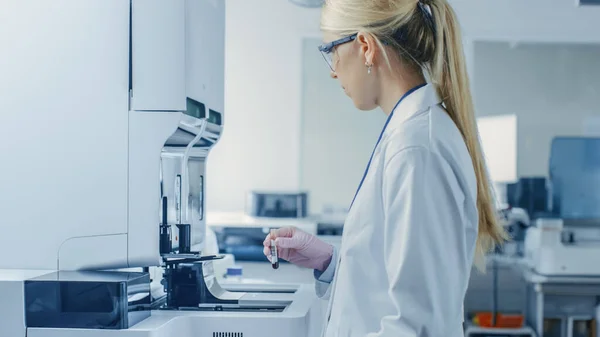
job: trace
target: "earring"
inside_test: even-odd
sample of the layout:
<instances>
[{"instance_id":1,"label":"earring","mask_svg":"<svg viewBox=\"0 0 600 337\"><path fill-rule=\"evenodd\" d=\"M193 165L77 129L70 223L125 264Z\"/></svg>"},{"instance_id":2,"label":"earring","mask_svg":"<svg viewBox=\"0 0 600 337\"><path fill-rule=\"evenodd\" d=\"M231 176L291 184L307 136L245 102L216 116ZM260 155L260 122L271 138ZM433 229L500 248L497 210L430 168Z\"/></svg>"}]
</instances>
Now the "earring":
<instances>
[{"instance_id":1,"label":"earring","mask_svg":"<svg viewBox=\"0 0 600 337\"><path fill-rule=\"evenodd\" d=\"M372 64L365 63L366 67L367 65L367 70L368 74L371 74Z\"/></svg>"}]
</instances>

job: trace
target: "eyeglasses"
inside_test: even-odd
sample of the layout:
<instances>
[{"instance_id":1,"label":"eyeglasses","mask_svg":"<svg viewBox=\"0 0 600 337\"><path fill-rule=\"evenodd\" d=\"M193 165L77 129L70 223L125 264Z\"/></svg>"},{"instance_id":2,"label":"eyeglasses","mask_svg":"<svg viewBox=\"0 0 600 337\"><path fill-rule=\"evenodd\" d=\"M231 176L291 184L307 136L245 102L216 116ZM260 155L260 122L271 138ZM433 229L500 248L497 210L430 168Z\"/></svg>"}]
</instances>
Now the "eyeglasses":
<instances>
[{"instance_id":1,"label":"eyeglasses","mask_svg":"<svg viewBox=\"0 0 600 337\"><path fill-rule=\"evenodd\" d=\"M336 47L342 44L355 40L357 36L357 32L355 34L341 38L337 40L322 45L318 47L319 50L332 71L335 71L334 66L333 57L333 52Z\"/></svg>"}]
</instances>

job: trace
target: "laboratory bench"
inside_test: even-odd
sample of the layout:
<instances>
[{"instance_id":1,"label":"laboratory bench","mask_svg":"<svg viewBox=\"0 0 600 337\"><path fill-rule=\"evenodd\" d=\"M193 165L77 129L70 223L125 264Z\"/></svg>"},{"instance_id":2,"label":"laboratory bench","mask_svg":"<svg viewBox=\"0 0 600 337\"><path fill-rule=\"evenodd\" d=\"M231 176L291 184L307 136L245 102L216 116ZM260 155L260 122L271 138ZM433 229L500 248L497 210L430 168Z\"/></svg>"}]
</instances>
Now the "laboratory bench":
<instances>
[{"instance_id":1,"label":"laboratory bench","mask_svg":"<svg viewBox=\"0 0 600 337\"><path fill-rule=\"evenodd\" d=\"M488 258L488 269L485 275L473 270L465 302L465 308L467 312L479 312L496 310L505 313L522 313L525 317L525 322L538 336L555 337L597 337L597 327L598 305L600 301L600 277L570 276L548 276L539 274L529 268L524 262L522 258L493 255ZM477 336L482 331L478 331L471 336ZM470 317L465 316L467 323Z\"/></svg>"},{"instance_id":2,"label":"laboratory bench","mask_svg":"<svg viewBox=\"0 0 600 337\"><path fill-rule=\"evenodd\" d=\"M525 312L528 322L540 336L591 337L597 337L597 308L600 301L600 277L543 276L521 266L516 266L522 270L522 275L526 283L526 296L527 306Z\"/></svg>"}]
</instances>

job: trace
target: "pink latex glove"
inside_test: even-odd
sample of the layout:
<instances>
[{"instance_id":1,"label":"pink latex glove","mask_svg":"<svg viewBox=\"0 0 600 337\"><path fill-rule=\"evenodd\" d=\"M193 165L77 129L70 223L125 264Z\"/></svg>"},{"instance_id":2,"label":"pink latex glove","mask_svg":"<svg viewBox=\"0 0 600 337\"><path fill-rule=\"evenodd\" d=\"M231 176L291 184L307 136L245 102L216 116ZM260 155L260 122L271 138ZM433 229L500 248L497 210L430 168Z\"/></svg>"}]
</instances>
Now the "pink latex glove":
<instances>
[{"instance_id":1,"label":"pink latex glove","mask_svg":"<svg viewBox=\"0 0 600 337\"><path fill-rule=\"evenodd\" d=\"M278 257L296 265L304 267L318 270L322 272L326 270L330 263L333 253L333 246L324 242L316 237L294 227L285 227L280 229L272 230L264 241L264 253L270 261L270 248L271 240L274 239L278 250Z\"/></svg>"}]
</instances>

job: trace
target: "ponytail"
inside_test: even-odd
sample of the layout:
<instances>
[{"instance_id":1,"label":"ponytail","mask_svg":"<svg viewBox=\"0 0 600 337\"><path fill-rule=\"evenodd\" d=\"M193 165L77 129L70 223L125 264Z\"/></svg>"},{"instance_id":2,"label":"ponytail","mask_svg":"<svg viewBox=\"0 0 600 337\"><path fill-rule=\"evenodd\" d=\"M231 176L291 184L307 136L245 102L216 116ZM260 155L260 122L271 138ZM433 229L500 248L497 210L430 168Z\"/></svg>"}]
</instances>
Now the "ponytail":
<instances>
[{"instance_id":1,"label":"ponytail","mask_svg":"<svg viewBox=\"0 0 600 337\"><path fill-rule=\"evenodd\" d=\"M435 26L435 50L430 67L430 75L437 88L438 92L444 103L446 110L462 134L472 160L477 180L477 205L479 217L475 264L480 270L485 270L485 254L504 242L508 237L504 229L499 223L496 213L488 175L479 141L475 119L473 102L464 57L462 41L457 18L453 10L446 0L430 0L426 2L430 7Z\"/></svg>"}]
</instances>

